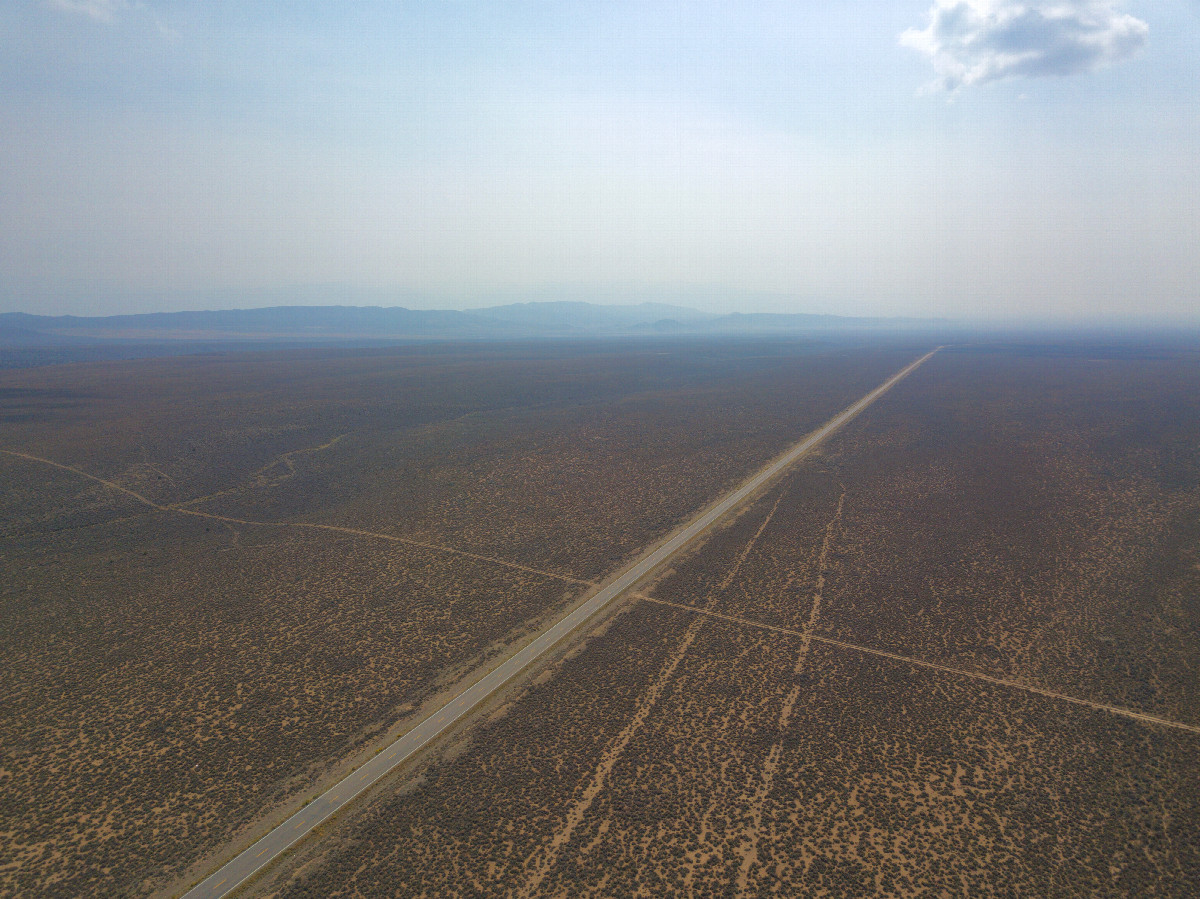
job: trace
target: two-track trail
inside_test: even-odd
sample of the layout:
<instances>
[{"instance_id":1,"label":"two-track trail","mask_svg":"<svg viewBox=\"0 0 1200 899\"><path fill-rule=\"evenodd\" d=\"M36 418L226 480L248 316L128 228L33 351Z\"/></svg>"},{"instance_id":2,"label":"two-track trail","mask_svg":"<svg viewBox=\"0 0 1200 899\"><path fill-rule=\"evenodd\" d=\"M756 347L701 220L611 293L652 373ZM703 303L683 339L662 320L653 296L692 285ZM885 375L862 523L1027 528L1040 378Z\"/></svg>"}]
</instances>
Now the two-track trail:
<instances>
[{"instance_id":1,"label":"two-track trail","mask_svg":"<svg viewBox=\"0 0 1200 899\"><path fill-rule=\"evenodd\" d=\"M1023 682L1001 678L977 672L836 639L807 630L793 629L720 613L705 608L663 600L640 592L636 598L647 602L689 611L700 616L711 617L748 627L761 629L884 659L901 664L932 670L1032 694L1131 719L1143 723L1156 725L1200 735L1200 726L1185 723L1121 707L1081 698Z\"/></svg>"},{"instance_id":2,"label":"two-track trail","mask_svg":"<svg viewBox=\"0 0 1200 899\"><path fill-rule=\"evenodd\" d=\"M391 542L440 553L451 554L573 584L592 587L597 586L594 582L573 577L566 574L538 569L508 560L476 553L461 549L363 529L308 522L280 522L240 518L186 508L188 503L177 505L160 504L129 488L74 467L35 455L16 451L0 449L1 453L40 463L70 472L126 494L157 511L190 516L224 523L256 527L292 528L330 532ZM213 498L215 495L188 502L197 502Z\"/></svg>"},{"instance_id":3,"label":"two-track trail","mask_svg":"<svg viewBox=\"0 0 1200 899\"><path fill-rule=\"evenodd\" d=\"M783 738L803 685L797 682L789 691L782 704L778 720L778 734L764 763L760 782L750 799L748 816L750 823L746 837L749 844L743 855L736 881L738 895L745 895L749 875L758 862L763 806L772 789L783 747ZM827 523L817 562L815 582L811 596L809 616L800 635L800 644L793 670L794 675L802 673L806 663L813 635L819 623L825 580L825 571L834 534L841 521L845 499L845 491L843 488L832 519Z\"/></svg>"},{"instance_id":4,"label":"two-track trail","mask_svg":"<svg viewBox=\"0 0 1200 899\"><path fill-rule=\"evenodd\" d=\"M554 867L562 850L586 815L594 800L603 789L610 774L628 746L641 729L673 676L677 667L696 638L704 622L704 617L696 617L686 629L677 646L641 698L633 716L604 752L587 785L575 799L549 842L526 861L526 867L531 871L518 895L524 897L534 895L546 876ZM765 519L744 547L729 570L707 600L704 609L711 609L717 600L733 583L740 569L774 516L783 495L782 491Z\"/></svg>"},{"instance_id":5,"label":"two-track trail","mask_svg":"<svg viewBox=\"0 0 1200 899\"><path fill-rule=\"evenodd\" d=\"M347 434L340 434L320 445L293 450L283 453L254 473L254 487L262 488L278 486L298 474L294 461L295 456L318 453L329 449L345 438ZM246 486L238 486L170 505L172 509L184 509L227 496L240 494L246 490ZM268 477L268 473L280 467L284 469L283 473L274 477Z\"/></svg>"}]
</instances>

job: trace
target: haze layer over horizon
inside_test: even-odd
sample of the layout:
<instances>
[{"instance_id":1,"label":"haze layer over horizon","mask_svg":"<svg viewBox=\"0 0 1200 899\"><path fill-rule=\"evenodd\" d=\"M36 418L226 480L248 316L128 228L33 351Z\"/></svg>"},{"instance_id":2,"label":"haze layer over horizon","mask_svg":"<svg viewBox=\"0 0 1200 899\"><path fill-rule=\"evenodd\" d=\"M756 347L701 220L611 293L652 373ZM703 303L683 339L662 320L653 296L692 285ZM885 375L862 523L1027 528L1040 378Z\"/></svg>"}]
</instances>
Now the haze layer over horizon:
<instances>
[{"instance_id":1,"label":"haze layer over horizon","mask_svg":"<svg viewBox=\"0 0 1200 899\"><path fill-rule=\"evenodd\" d=\"M1200 49L1200 6L1192 0L1055 0L896 0L871 4L562 3L317 5L44 0L0 8L0 262L0 310L84 315L316 302L465 309L525 299L676 303L713 312L752 311L1014 319L1193 321L1200 315L1200 101L1195 90Z\"/></svg>"}]
</instances>

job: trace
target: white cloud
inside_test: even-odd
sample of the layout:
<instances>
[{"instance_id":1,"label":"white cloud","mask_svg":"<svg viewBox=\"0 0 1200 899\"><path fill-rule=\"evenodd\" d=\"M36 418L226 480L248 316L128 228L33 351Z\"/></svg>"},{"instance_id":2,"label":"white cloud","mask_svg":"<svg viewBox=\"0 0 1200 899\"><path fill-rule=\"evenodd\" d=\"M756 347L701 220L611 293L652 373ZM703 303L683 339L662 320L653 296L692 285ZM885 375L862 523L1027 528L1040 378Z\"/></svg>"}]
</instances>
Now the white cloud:
<instances>
[{"instance_id":1,"label":"white cloud","mask_svg":"<svg viewBox=\"0 0 1200 899\"><path fill-rule=\"evenodd\" d=\"M948 90L1005 78L1078 74L1128 58L1144 46L1149 29L1145 22L1117 10L1118 3L1109 0L934 0L925 29L908 29L900 35L900 44L916 49L931 58L941 86Z\"/></svg>"},{"instance_id":2,"label":"white cloud","mask_svg":"<svg viewBox=\"0 0 1200 899\"><path fill-rule=\"evenodd\" d=\"M129 6L128 0L49 0L50 5L60 10L72 13L84 15L96 21L103 22L111 22L116 14Z\"/></svg>"}]
</instances>

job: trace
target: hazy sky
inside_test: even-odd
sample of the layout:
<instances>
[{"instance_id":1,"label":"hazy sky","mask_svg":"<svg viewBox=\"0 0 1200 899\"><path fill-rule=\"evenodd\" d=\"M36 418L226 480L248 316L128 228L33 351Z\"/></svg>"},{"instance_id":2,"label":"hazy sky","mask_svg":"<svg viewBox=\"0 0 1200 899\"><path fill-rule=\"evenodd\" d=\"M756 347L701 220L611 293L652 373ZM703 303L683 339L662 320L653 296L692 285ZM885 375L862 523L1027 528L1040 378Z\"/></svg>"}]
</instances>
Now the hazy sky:
<instances>
[{"instance_id":1,"label":"hazy sky","mask_svg":"<svg viewBox=\"0 0 1200 899\"><path fill-rule=\"evenodd\" d=\"M710 309L924 315L1200 318L1200 0L945 0L755 3L469 3L137 2L133 0L31 0L0 5L0 311L101 313L333 300L458 308L526 297L669 298Z\"/></svg>"}]
</instances>

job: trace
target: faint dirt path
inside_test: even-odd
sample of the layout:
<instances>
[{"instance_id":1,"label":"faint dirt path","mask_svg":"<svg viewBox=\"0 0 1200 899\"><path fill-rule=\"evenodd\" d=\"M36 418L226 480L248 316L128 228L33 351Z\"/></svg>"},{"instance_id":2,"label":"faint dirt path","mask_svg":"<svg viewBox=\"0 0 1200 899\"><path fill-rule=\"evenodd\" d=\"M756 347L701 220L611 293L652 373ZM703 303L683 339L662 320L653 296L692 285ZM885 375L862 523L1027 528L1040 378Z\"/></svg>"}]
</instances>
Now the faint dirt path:
<instances>
[{"instance_id":1,"label":"faint dirt path","mask_svg":"<svg viewBox=\"0 0 1200 899\"><path fill-rule=\"evenodd\" d=\"M1079 698L1040 687L928 661L811 633L807 635L809 640L905 664L976 680L1053 699L1147 723L1184 731L1200 735L1200 727L1124 708ZM630 594L648 602L690 611L703 616L717 618L734 623L802 638L807 637L805 632L715 612L708 609L664 600L642 593Z\"/></svg>"},{"instance_id":2,"label":"faint dirt path","mask_svg":"<svg viewBox=\"0 0 1200 899\"><path fill-rule=\"evenodd\" d=\"M598 586L595 582L577 578L562 573L543 570L502 559L455 548L367 530L324 524L300 522L276 522L245 519L205 512L173 505L162 505L133 490L75 467L30 454L9 450L0 450L4 454L47 465L73 473L130 496L149 507L158 511L191 516L225 523L261 527L293 528L325 531L387 541L437 552L451 554L581 586Z\"/></svg>"},{"instance_id":3,"label":"faint dirt path","mask_svg":"<svg viewBox=\"0 0 1200 899\"><path fill-rule=\"evenodd\" d=\"M707 605L711 607L717 595L726 590L732 583L749 554L773 518L784 494L781 492L768 514L758 529L748 542L727 574L721 581L717 591L710 599Z\"/></svg>"},{"instance_id":4,"label":"faint dirt path","mask_svg":"<svg viewBox=\"0 0 1200 899\"><path fill-rule=\"evenodd\" d=\"M546 846L527 861L525 866L533 868L518 895L525 897L533 895L554 866L564 845L569 841L599 793L603 790L608 777L628 745L637 734L654 707L678 665L699 632L701 619L695 619L685 632L677 648L641 699L633 716L603 754L588 784L569 809L565 818Z\"/></svg>"},{"instance_id":5,"label":"faint dirt path","mask_svg":"<svg viewBox=\"0 0 1200 899\"><path fill-rule=\"evenodd\" d=\"M158 504L139 493L116 483L85 472L78 468L41 457L21 452L9 450L0 450L4 454L40 463L71 472L131 496L152 508L167 511L167 507Z\"/></svg>"},{"instance_id":6,"label":"faint dirt path","mask_svg":"<svg viewBox=\"0 0 1200 899\"><path fill-rule=\"evenodd\" d=\"M297 472L293 460L297 455L321 452L332 447L347 435L342 433L321 445L293 450L282 454L255 472L252 487L263 488L274 487L296 476ZM219 498L244 492L248 486L238 486L200 497L169 505L169 509L183 509ZM281 465L286 469L284 474L272 478L267 477L268 472Z\"/></svg>"},{"instance_id":7,"label":"faint dirt path","mask_svg":"<svg viewBox=\"0 0 1200 899\"><path fill-rule=\"evenodd\" d=\"M587 785L571 805L564 819L546 846L534 853L526 862L526 867L531 869L525 883L516 895L526 897L534 895L556 863L563 848L569 841L604 786L613 769L632 740L639 732L665 689L676 669L701 629L703 617L696 619L688 626L677 647L642 697L634 714L603 754ZM704 608L709 609L721 594L729 588L745 560L772 519L782 497L782 492L763 522L747 543L717 588L710 595Z\"/></svg>"},{"instance_id":8,"label":"faint dirt path","mask_svg":"<svg viewBox=\"0 0 1200 899\"><path fill-rule=\"evenodd\" d=\"M758 861L763 806L771 790L782 750L782 736L785 731L802 688L802 684L795 684L787 694L781 708L778 724L779 735L774 742L763 767L761 781L750 801L751 826L746 838L750 842L743 855L736 881L736 895L745 895L750 875ZM799 674L805 665L813 634L819 621L827 560L834 533L841 520L845 496L844 486L834 514L827 524L818 559L816 576L811 601L810 613L801 634L798 655L793 667L793 675Z\"/></svg>"}]
</instances>

